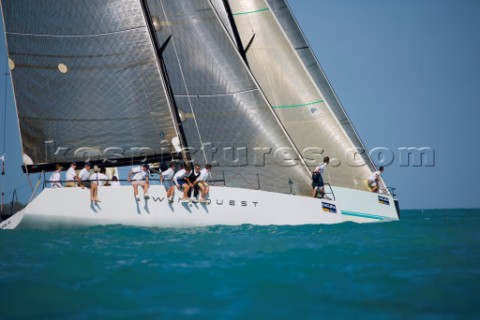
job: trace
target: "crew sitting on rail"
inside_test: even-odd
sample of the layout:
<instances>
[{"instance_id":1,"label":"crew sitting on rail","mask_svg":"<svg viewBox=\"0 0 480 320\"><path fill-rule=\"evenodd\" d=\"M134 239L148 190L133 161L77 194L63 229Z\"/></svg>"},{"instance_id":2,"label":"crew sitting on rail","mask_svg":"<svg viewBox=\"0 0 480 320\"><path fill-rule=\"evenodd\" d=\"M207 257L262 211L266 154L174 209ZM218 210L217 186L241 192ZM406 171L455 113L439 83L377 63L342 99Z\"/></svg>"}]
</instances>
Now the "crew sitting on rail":
<instances>
[{"instance_id":1,"label":"crew sitting on rail","mask_svg":"<svg viewBox=\"0 0 480 320\"><path fill-rule=\"evenodd\" d=\"M78 176L75 170L76 170L76 163L74 162L73 161L70 165L70 166L66 173L65 179L66 183L65 186L68 187L77 187L78 185Z\"/></svg>"},{"instance_id":2,"label":"crew sitting on rail","mask_svg":"<svg viewBox=\"0 0 480 320\"><path fill-rule=\"evenodd\" d=\"M209 191L209 186L207 182L212 166L211 164L206 164L204 169L200 170L200 175L196 180L194 183L194 187L196 184L200 190L201 195L200 202L206 202L207 198L206 197Z\"/></svg>"},{"instance_id":3,"label":"crew sitting on rail","mask_svg":"<svg viewBox=\"0 0 480 320\"><path fill-rule=\"evenodd\" d=\"M90 181L89 181L91 165L90 162L86 162L84 167L80 172L78 177L80 186L83 190L86 186L86 188L90 188Z\"/></svg>"},{"instance_id":4,"label":"crew sitting on rail","mask_svg":"<svg viewBox=\"0 0 480 320\"><path fill-rule=\"evenodd\" d=\"M55 169L50 178L51 188L61 188L63 187L61 183L61 175L60 173L63 168L60 164L56 164Z\"/></svg>"},{"instance_id":5,"label":"crew sitting on rail","mask_svg":"<svg viewBox=\"0 0 480 320\"><path fill-rule=\"evenodd\" d=\"M149 187L149 175L150 173L148 164L143 164L142 166L136 167L131 170L128 175L127 179L129 182L133 180L132 184L134 191L134 195L137 201L140 201L140 198L138 194L138 187L139 185L143 187L144 195L144 199L149 199L148 191Z\"/></svg>"},{"instance_id":6,"label":"crew sitting on rail","mask_svg":"<svg viewBox=\"0 0 480 320\"><path fill-rule=\"evenodd\" d=\"M175 189L175 186L173 182L173 178L175 174L175 163L171 161L169 168L161 173L160 176L161 183L163 184L166 190L169 203L173 203L173 197Z\"/></svg>"},{"instance_id":7,"label":"crew sitting on rail","mask_svg":"<svg viewBox=\"0 0 480 320\"><path fill-rule=\"evenodd\" d=\"M174 176L173 181L173 182L177 188L181 191L183 188L183 196L182 201L184 202L188 202L188 191L192 185L188 179L187 178L191 173L192 170L190 165L187 164L184 169L179 170Z\"/></svg>"}]
</instances>

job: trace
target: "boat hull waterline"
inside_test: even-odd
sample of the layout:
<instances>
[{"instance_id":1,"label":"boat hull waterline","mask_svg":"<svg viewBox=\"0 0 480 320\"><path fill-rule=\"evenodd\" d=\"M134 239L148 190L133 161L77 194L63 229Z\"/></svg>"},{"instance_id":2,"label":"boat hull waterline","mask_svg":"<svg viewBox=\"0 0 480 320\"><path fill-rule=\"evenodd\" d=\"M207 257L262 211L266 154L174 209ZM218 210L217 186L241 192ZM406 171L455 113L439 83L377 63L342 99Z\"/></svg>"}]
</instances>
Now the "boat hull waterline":
<instances>
[{"instance_id":1,"label":"boat hull waterline","mask_svg":"<svg viewBox=\"0 0 480 320\"><path fill-rule=\"evenodd\" d=\"M51 228L71 226L124 225L147 227L199 227L217 225L285 225L332 224L350 221L359 223L398 220L393 197L386 195L380 195L357 190L336 187L332 187L336 200L330 200L308 197L275 193L265 191L212 186L208 203L181 202L177 193L173 203L169 203L164 186L152 185L149 191L150 199L144 199L140 190L141 201L135 201L132 186L99 187L99 197L101 202L89 202L89 190L77 188L45 189L25 208L0 224L0 229L31 228Z\"/></svg>"}]
</instances>

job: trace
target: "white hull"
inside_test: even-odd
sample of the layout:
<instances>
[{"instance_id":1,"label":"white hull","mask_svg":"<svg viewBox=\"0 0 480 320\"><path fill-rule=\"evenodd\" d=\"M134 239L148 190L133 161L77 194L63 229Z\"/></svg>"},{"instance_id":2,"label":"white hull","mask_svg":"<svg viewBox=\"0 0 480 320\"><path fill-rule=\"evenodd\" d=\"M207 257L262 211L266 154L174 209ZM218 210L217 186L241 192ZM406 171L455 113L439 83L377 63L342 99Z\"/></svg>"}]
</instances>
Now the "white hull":
<instances>
[{"instance_id":1,"label":"white hull","mask_svg":"<svg viewBox=\"0 0 480 320\"><path fill-rule=\"evenodd\" d=\"M263 225L333 224L347 221L362 222L372 222L382 220L398 220L393 198L385 195L383 200L388 200L389 204L380 203L379 195L356 190L341 188L333 188L336 200L334 201L260 191L222 187L210 187L210 204L196 203L183 203L179 201L177 191L174 203L167 203L165 187L158 185L150 186L150 199L137 202L133 195L133 190L131 186L109 187L99 187L99 197L101 202L92 204L89 200L89 190L77 188L46 189L24 209L1 224L0 229L29 228L49 228L61 226L84 226L117 224L148 227L188 227L218 225L240 225L244 224Z\"/></svg>"}]
</instances>

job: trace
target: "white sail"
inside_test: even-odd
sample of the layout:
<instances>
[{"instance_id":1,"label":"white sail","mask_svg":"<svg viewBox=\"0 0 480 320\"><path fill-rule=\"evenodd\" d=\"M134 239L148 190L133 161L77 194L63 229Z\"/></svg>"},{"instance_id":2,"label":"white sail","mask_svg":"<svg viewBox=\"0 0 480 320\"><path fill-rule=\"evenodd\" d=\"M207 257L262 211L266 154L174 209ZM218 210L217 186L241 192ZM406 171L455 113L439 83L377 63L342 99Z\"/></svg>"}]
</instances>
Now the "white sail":
<instances>
[{"instance_id":1,"label":"white sail","mask_svg":"<svg viewBox=\"0 0 480 320\"><path fill-rule=\"evenodd\" d=\"M356 133L304 38L289 9L284 1L247 0L243 1L229 1L244 46L248 63L260 86L297 147L306 158L312 158L312 149L325 156L336 159L327 169L329 180L334 185L367 190L367 178L373 171L374 167ZM272 4L276 11L271 9ZM355 180L362 182L356 184ZM317 156L317 162L321 157Z\"/></svg>"}]
</instances>

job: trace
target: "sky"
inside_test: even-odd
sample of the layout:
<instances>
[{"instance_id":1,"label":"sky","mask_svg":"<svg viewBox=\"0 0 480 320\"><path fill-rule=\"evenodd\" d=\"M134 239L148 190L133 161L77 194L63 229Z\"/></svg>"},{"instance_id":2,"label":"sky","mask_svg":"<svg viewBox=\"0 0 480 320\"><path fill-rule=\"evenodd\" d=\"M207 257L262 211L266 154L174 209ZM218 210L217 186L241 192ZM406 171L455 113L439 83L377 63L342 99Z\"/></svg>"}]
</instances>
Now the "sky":
<instances>
[{"instance_id":1,"label":"sky","mask_svg":"<svg viewBox=\"0 0 480 320\"><path fill-rule=\"evenodd\" d=\"M477 166L480 158L478 147L480 110L480 0L290 0L289 4L298 22L358 133L377 165L387 164L383 176L389 186L395 187L402 209L480 208L480 198L476 191L480 176ZM18 188L18 194L24 199L29 197L29 185L20 168L21 156L18 128L9 77L4 75L8 69L2 24L0 42L0 67L2 78L0 82L1 111L0 118L0 154L6 152L6 175L1 178L8 200L14 186ZM435 154L421 164L407 163L403 148L427 148ZM7 139L3 145L3 132L5 91L7 120L6 125ZM33 184L37 178L31 177Z\"/></svg>"}]
</instances>

